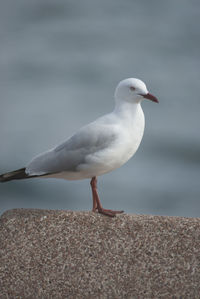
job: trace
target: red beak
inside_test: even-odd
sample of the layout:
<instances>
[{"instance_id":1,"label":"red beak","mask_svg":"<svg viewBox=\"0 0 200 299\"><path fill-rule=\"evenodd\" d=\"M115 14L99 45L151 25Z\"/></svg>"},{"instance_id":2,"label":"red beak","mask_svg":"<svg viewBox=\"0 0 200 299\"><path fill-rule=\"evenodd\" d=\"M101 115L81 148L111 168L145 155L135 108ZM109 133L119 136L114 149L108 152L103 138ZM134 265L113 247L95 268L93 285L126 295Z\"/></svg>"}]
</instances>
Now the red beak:
<instances>
[{"instance_id":1,"label":"red beak","mask_svg":"<svg viewBox=\"0 0 200 299\"><path fill-rule=\"evenodd\" d=\"M149 93L145 94L147 95L142 95L143 97L157 103L159 103L158 99L153 95Z\"/></svg>"}]
</instances>

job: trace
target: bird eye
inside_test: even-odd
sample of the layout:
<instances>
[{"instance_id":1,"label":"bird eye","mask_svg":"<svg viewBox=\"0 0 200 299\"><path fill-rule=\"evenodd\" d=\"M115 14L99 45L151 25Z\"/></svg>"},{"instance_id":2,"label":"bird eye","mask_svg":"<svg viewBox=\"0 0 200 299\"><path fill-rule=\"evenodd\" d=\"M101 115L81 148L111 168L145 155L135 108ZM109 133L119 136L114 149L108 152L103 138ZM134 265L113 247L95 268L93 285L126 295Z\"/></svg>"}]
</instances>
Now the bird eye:
<instances>
[{"instance_id":1,"label":"bird eye","mask_svg":"<svg viewBox=\"0 0 200 299\"><path fill-rule=\"evenodd\" d=\"M135 87L131 86L130 85L130 90L133 91L135 90Z\"/></svg>"}]
</instances>

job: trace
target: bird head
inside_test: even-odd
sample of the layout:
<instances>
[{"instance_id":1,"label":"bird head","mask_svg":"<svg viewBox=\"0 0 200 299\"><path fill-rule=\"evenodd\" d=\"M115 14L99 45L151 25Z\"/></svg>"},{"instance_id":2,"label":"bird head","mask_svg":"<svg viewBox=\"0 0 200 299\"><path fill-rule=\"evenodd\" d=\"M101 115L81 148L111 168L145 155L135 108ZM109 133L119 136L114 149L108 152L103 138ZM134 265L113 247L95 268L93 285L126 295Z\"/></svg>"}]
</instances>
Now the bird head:
<instances>
[{"instance_id":1,"label":"bird head","mask_svg":"<svg viewBox=\"0 0 200 299\"><path fill-rule=\"evenodd\" d=\"M122 80L117 86L115 92L115 99L117 100L136 103L140 103L142 100L147 99L152 101L158 103L158 99L155 96L148 92L147 88L144 82L138 79L134 78L127 78L129 79Z\"/></svg>"}]
</instances>

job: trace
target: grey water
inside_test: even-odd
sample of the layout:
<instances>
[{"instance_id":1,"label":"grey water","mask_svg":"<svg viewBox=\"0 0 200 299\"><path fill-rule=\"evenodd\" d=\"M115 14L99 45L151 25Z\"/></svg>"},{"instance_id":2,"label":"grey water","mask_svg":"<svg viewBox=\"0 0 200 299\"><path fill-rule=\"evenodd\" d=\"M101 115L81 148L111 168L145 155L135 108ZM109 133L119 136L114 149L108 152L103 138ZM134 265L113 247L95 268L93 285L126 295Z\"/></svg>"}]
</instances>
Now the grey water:
<instances>
[{"instance_id":1,"label":"grey water","mask_svg":"<svg viewBox=\"0 0 200 299\"><path fill-rule=\"evenodd\" d=\"M81 126L112 110L114 105L114 89L119 81L128 77L136 77L145 81L149 90L160 100L159 104L146 101L142 104L146 119L146 125L144 137L138 152L127 164L113 172L99 178L99 192L104 208L121 209L128 213L185 216L191 217L200 216L200 37L200 2L196 0L141 1L121 0L100 1L42 0L7 0L0 3L0 173L23 167L34 156L62 142ZM14 181L0 185L0 212L13 208L31 208L85 210L91 209L92 203L89 181L68 181L52 179L35 179L24 181Z\"/></svg>"}]
</instances>

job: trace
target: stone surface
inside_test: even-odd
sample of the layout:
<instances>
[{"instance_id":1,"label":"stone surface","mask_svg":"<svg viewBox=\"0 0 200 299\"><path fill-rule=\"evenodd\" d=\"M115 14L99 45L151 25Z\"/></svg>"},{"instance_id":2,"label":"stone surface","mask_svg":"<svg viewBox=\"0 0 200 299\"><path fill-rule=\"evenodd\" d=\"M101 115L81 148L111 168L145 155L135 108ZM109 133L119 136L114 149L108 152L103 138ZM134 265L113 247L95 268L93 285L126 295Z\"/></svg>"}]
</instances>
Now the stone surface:
<instances>
[{"instance_id":1,"label":"stone surface","mask_svg":"<svg viewBox=\"0 0 200 299\"><path fill-rule=\"evenodd\" d=\"M41 210L29 210L18 209L5 212L0 219L0 298L146 298L200 298L200 218L188 218L155 216L135 215L120 215L115 218L111 218L90 212L53 211Z\"/></svg>"}]
</instances>

